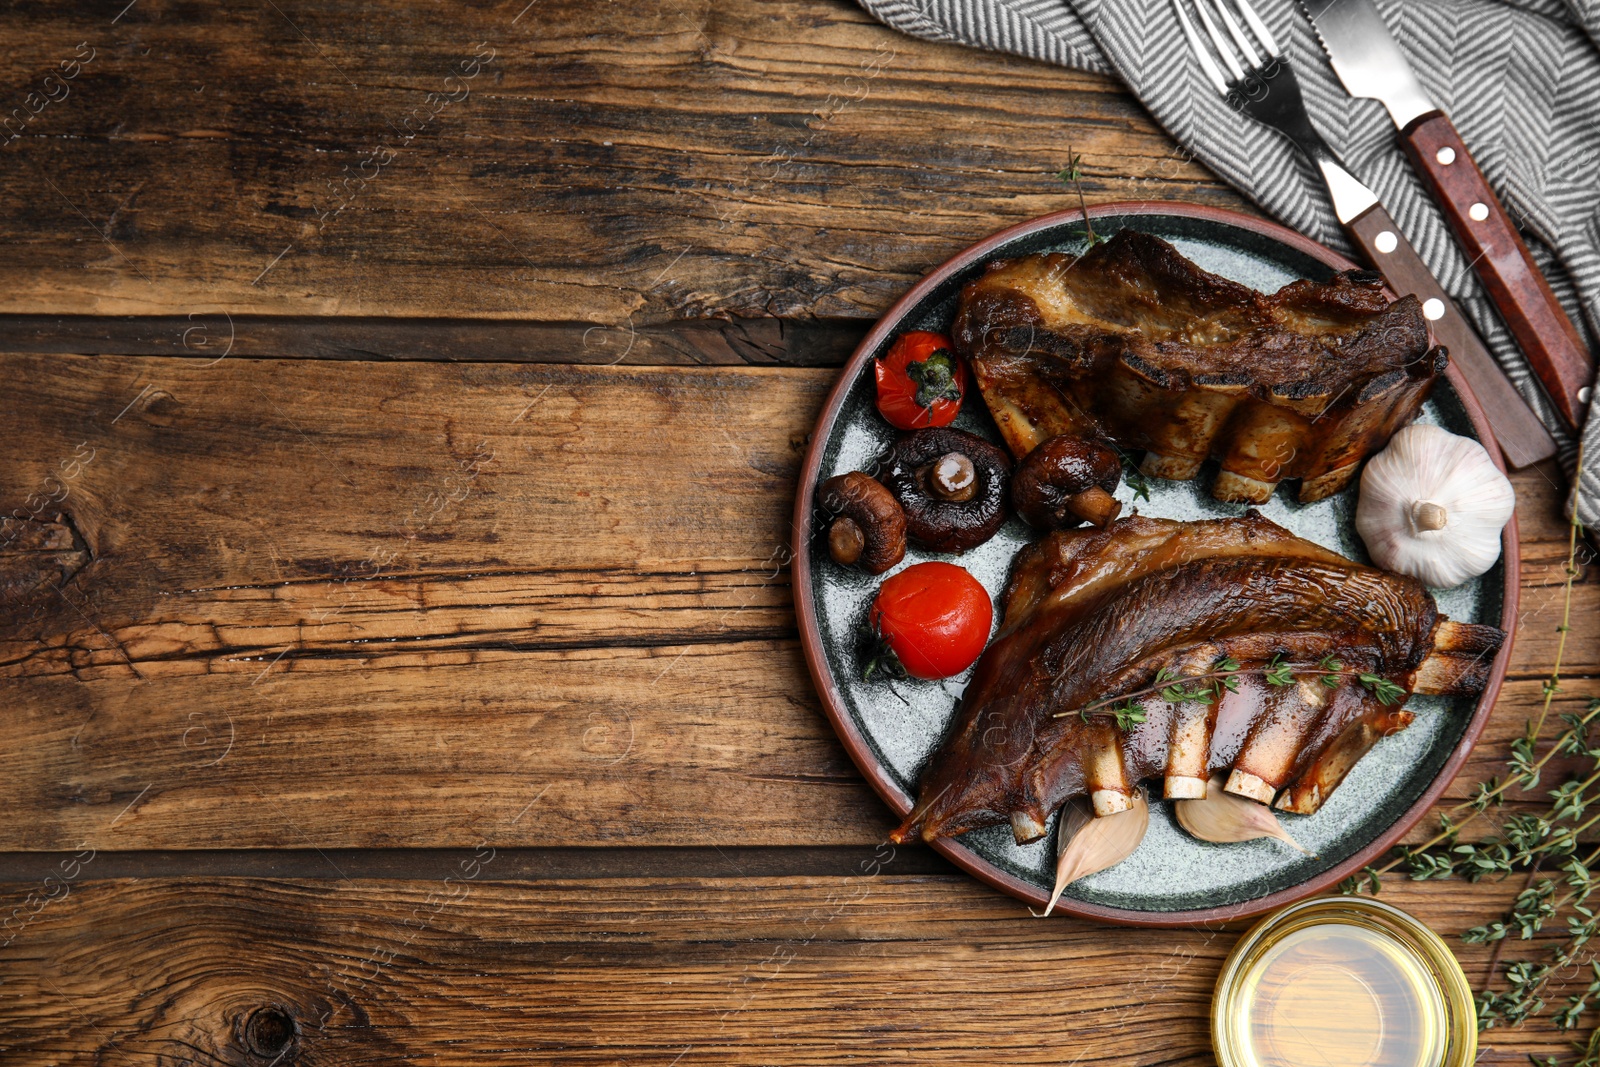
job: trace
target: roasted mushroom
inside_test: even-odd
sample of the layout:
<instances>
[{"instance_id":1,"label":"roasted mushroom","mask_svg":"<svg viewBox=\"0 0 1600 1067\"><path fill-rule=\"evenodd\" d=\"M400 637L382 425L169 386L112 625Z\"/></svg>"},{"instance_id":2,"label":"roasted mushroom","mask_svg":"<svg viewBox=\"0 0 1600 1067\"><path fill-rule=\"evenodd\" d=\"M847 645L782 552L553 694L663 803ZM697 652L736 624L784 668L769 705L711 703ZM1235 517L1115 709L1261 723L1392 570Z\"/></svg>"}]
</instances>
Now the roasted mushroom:
<instances>
[{"instance_id":1,"label":"roasted mushroom","mask_svg":"<svg viewBox=\"0 0 1600 1067\"><path fill-rule=\"evenodd\" d=\"M1011 493L1013 506L1029 523L1042 528L1075 528L1084 520L1096 526L1104 526L1118 516L1122 505L1111 496L1120 480L1122 466L1118 454L1106 444L1072 434L1060 434L1040 443L1020 463L1013 479Z\"/></svg>"},{"instance_id":2,"label":"roasted mushroom","mask_svg":"<svg viewBox=\"0 0 1600 1067\"><path fill-rule=\"evenodd\" d=\"M962 552L988 541L1004 523L1010 459L1003 450L973 434L947 427L921 429L898 438L887 456L889 472L884 481L905 511L907 533L914 542L937 551Z\"/></svg>"},{"instance_id":3,"label":"roasted mushroom","mask_svg":"<svg viewBox=\"0 0 1600 1067\"><path fill-rule=\"evenodd\" d=\"M832 518L828 539L831 558L842 565L860 564L868 573L881 574L903 560L906 547L906 517L892 493L871 476L857 471L836 476L823 483L818 492L818 503Z\"/></svg>"}]
</instances>

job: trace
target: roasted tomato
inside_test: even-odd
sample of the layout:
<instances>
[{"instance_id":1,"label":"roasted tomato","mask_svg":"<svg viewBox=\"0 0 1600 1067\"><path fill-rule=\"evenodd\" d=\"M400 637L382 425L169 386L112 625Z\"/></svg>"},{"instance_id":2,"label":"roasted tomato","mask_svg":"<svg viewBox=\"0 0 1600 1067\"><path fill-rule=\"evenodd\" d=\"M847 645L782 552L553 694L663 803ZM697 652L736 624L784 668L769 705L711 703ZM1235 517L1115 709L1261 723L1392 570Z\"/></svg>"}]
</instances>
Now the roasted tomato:
<instances>
[{"instance_id":1,"label":"roasted tomato","mask_svg":"<svg viewBox=\"0 0 1600 1067\"><path fill-rule=\"evenodd\" d=\"M977 660L987 642L993 618L992 599L980 583L964 569L948 562L933 561L916 564L884 580L869 611L869 625L877 646L863 674L869 678L878 670L924 679L944 678L960 673Z\"/></svg>"},{"instance_id":2,"label":"roasted tomato","mask_svg":"<svg viewBox=\"0 0 1600 1067\"><path fill-rule=\"evenodd\" d=\"M886 355L875 364L878 410L889 423L902 430L947 426L957 417L966 388L967 372L948 338L941 334L928 331L910 331L897 338Z\"/></svg>"}]
</instances>

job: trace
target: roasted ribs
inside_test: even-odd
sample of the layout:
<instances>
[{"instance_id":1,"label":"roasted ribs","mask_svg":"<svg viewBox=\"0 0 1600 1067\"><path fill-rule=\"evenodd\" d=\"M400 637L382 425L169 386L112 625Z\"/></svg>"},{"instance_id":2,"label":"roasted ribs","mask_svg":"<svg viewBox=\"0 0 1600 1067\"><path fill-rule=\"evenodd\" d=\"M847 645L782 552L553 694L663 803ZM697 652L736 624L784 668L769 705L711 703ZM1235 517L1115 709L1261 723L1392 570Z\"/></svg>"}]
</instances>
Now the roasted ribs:
<instances>
[{"instance_id":1,"label":"roasted ribs","mask_svg":"<svg viewBox=\"0 0 1600 1067\"><path fill-rule=\"evenodd\" d=\"M1019 460L1042 442L1061 433L1103 439L1124 448L1145 449L1144 474L1171 479L1192 479L1207 456L1221 461L1213 495L1222 500L1263 504L1281 479L1299 478L1301 502L1323 499L1347 485L1363 460L1412 417L1447 361L1444 348L1431 347L1426 322L1415 296L1389 301L1376 274L1346 271L1325 282L1298 281L1268 295L1204 271L1160 238L1125 229L1080 257L1044 252L993 264L960 295L953 335L1008 446Z\"/></svg>"},{"instance_id":2,"label":"roasted ribs","mask_svg":"<svg viewBox=\"0 0 1600 1067\"><path fill-rule=\"evenodd\" d=\"M1230 771L1226 789L1296 813L1313 813L1378 738L1404 728L1413 717L1399 705L1413 692L1464 694L1481 691L1504 633L1493 627L1447 622L1421 583L1354 563L1251 512L1244 517L1190 523L1132 516L1098 529L1059 531L1022 550L1005 594L1003 628L979 661L951 729L921 780L919 801L894 836L896 841L947 836L1008 821L1020 842L1043 835L1048 815L1071 797L1089 794L1097 816L1125 809L1141 779L1162 777L1167 798L1200 797L1211 772ZM1116 722L1117 707L1142 711L1143 720L1124 731ZM1167 699L1173 685L1210 699Z\"/></svg>"}]
</instances>

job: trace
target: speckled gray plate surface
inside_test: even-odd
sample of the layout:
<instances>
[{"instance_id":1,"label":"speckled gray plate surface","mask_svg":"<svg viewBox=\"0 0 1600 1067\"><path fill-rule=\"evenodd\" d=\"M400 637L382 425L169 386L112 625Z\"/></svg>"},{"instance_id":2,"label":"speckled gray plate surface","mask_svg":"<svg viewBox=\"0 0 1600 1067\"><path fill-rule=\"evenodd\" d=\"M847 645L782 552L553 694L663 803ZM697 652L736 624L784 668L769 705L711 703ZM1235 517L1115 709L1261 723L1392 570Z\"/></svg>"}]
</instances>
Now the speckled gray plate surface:
<instances>
[{"instance_id":1,"label":"speckled gray plate surface","mask_svg":"<svg viewBox=\"0 0 1600 1067\"><path fill-rule=\"evenodd\" d=\"M1366 852L1385 846L1421 815L1470 749L1502 675L1508 649L1503 649L1484 701L1413 696L1407 707L1417 715L1413 726L1375 745L1315 816L1283 816L1287 828L1316 856L1308 857L1272 840L1223 845L1200 842L1179 829L1165 800L1153 802L1150 831L1136 853L1118 866L1069 885L1061 910L1117 921L1166 925L1253 914L1316 890L1359 868ZM797 505L798 597L813 673L835 724L862 769L898 814L906 810L923 768L945 732L970 672L945 682L861 682L856 634L880 579L832 563L805 507ZM955 259L914 289L863 343L818 427L801 490L809 497L821 480L846 471L870 468L896 432L876 413L871 363L899 333L912 329L947 330L960 287L992 259L1044 250L1083 251L1082 217L1074 213L1009 231ZM1096 231L1106 235L1126 225L1162 237L1205 269L1269 293L1298 278L1325 279L1341 261L1332 253L1256 219L1175 205L1106 205L1094 211ZM1017 846L1007 825L965 834L940 849L974 874L1019 896L1042 904L1053 880L1054 816L1049 836L1033 845ZM1356 488L1305 507L1294 502L1292 482L1259 511L1291 531L1359 561L1368 559L1353 524ZM1125 483L1116 494L1127 512L1187 520L1241 515L1246 508L1217 502L1208 493L1216 468L1213 461L1191 482L1150 481L1150 500L1137 500ZM1454 619L1503 625L1516 587L1504 556L1487 575L1454 590L1435 592L1441 611ZM912 549L898 569L935 557L960 562L998 598L1018 549L1036 535L1014 516L993 540L958 558ZM1479 438L1473 402L1441 380L1418 419ZM997 431L974 390L955 425L999 443ZM1514 522L1507 537L1515 567Z\"/></svg>"}]
</instances>

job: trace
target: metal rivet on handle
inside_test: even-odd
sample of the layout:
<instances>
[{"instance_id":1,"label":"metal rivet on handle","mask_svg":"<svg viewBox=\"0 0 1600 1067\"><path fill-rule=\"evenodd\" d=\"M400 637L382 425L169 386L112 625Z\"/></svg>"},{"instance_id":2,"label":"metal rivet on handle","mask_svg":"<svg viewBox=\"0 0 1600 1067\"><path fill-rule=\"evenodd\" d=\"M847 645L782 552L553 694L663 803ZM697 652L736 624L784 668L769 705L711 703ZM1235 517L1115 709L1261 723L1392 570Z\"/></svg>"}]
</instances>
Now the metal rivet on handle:
<instances>
[{"instance_id":1,"label":"metal rivet on handle","mask_svg":"<svg viewBox=\"0 0 1600 1067\"><path fill-rule=\"evenodd\" d=\"M1376 235L1374 239L1374 244L1378 252L1386 254L1394 251L1398 242L1397 236L1391 231L1385 230Z\"/></svg>"},{"instance_id":2,"label":"metal rivet on handle","mask_svg":"<svg viewBox=\"0 0 1600 1067\"><path fill-rule=\"evenodd\" d=\"M1451 165L1455 160L1456 154L1453 148L1447 146L1439 149L1436 154L1437 161L1442 165Z\"/></svg>"},{"instance_id":3,"label":"metal rivet on handle","mask_svg":"<svg viewBox=\"0 0 1600 1067\"><path fill-rule=\"evenodd\" d=\"M1468 212L1471 219L1475 221L1483 221L1489 216L1489 210L1486 204L1480 202L1472 204Z\"/></svg>"},{"instance_id":4,"label":"metal rivet on handle","mask_svg":"<svg viewBox=\"0 0 1600 1067\"><path fill-rule=\"evenodd\" d=\"M1592 387L1588 386L1584 386L1578 391L1577 396L1578 401L1582 404L1589 404L1592 393Z\"/></svg>"},{"instance_id":5,"label":"metal rivet on handle","mask_svg":"<svg viewBox=\"0 0 1600 1067\"><path fill-rule=\"evenodd\" d=\"M1445 303L1437 297L1427 299L1422 306L1424 316L1429 320L1439 320L1445 313Z\"/></svg>"}]
</instances>

